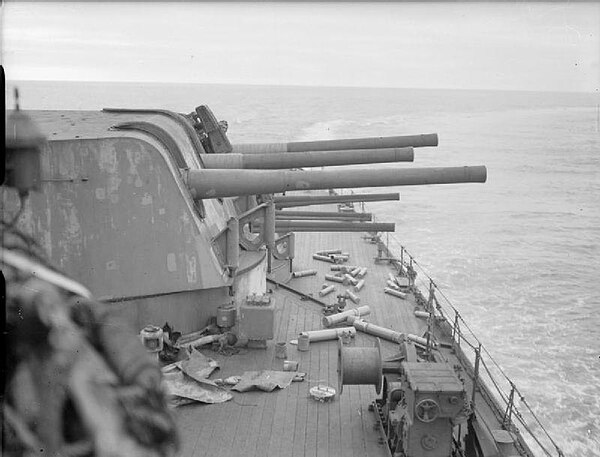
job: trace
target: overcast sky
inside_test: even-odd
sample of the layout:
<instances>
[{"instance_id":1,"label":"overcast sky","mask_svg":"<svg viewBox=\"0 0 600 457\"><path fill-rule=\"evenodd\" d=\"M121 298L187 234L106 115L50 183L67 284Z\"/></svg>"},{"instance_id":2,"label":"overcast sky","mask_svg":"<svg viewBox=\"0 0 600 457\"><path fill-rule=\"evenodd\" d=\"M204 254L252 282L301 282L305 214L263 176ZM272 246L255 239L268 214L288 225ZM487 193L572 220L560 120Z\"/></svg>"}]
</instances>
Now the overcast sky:
<instances>
[{"instance_id":1,"label":"overcast sky","mask_svg":"<svg viewBox=\"0 0 600 457\"><path fill-rule=\"evenodd\" d=\"M348 86L573 91L599 92L600 86L600 2L580 3L408 3L297 3L118 3L98 4L81 2L41 4L9 1L3 12L3 63L8 79L93 80Z\"/></svg>"}]
</instances>

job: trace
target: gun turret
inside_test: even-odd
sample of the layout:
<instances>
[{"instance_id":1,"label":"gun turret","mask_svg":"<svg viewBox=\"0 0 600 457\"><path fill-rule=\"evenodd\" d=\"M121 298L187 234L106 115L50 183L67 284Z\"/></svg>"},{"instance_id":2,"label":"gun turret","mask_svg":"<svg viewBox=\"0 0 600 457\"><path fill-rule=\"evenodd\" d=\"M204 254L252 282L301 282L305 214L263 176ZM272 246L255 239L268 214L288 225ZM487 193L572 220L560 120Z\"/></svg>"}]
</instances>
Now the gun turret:
<instances>
[{"instance_id":1,"label":"gun turret","mask_svg":"<svg viewBox=\"0 0 600 457\"><path fill-rule=\"evenodd\" d=\"M438 184L477 182L486 182L486 166L442 167L403 169L351 170L297 171L243 170L189 170L184 174L194 199L204 199L274 193L297 190L340 188L373 187Z\"/></svg>"},{"instance_id":2,"label":"gun turret","mask_svg":"<svg viewBox=\"0 0 600 457\"><path fill-rule=\"evenodd\" d=\"M206 154L201 155L204 166L209 169L276 169L327 166L395 162L412 162L414 158L414 151L412 147L404 148L366 149L355 149L295 152L284 154L265 153L257 154L252 153Z\"/></svg>"},{"instance_id":3,"label":"gun turret","mask_svg":"<svg viewBox=\"0 0 600 457\"><path fill-rule=\"evenodd\" d=\"M308 141L302 142L237 144L232 145L232 152L245 154L266 153L271 153L313 151L325 151L359 149L372 149L395 148L438 146L438 135L434 133L432 134L427 134L400 136L360 138L352 139Z\"/></svg>"},{"instance_id":4,"label":"gun turret","mask_svg":"<svg viewBox=\"0 0 600 457\"><path fill-rule=\"evenodd\" d=\"M393 224L373 224L362 221L369 216L353 213L348 205L340 206L338 214L276 213L276 209L317 203L398 200L398 194L336 195L315 192L295 197L272 197L263 195L288 191L473 182L483 182L486 178L486 167L426 168L389 167L385 169L339 167L334 170L278 170L208 169L210 160L242 160L241 166L282 167L342 164L400 159L400 154L414 154L411 148L437 144L437 135L286 143L285 154L268 154L273 148L261 144L255 152L242 156L227 142L226 125L202 107L187 116L165 110L115 109L95 113L47 111L29 113L32 119L40 122L40 130L53 139L41 150L42 195L34 195L27 201L28 226L35 240L50 240L49 249L55 261L77 280L87 284L94 295L118 302L119 312L135 325L156 322L156 315L185 332L197 330L195 323L214 315L219 304L229 302L231 296L243 297L262 287L265 269L270 270L272 261L292 263L295 256L295 231L339 231L382 232L394 229ZM140 251L140 256L125 255L127 248L152 242L161 239L154 249ZM15 192L4 192L8 207L16 215L20 204ZM173 307L171 301L154 298L171 295L184 305ZM66 198L73 210L65 213L61 204ZM112 230L102 230L108 222Z\"/></svg>"},{"instance_id":5,"label":"gun turret","mask_svg":"<svg viewBox=\"0 0 600 457\"><path fill-rule=\"evenodd\" d=\"M335 203L366 202L383 201L398 201L400 197L399 193L377 193L373 194L361 194L339 195L325 195L303 196L274 196L273 200L277 209L284 208L317 205Z\"/></svg>"}]
</instances>

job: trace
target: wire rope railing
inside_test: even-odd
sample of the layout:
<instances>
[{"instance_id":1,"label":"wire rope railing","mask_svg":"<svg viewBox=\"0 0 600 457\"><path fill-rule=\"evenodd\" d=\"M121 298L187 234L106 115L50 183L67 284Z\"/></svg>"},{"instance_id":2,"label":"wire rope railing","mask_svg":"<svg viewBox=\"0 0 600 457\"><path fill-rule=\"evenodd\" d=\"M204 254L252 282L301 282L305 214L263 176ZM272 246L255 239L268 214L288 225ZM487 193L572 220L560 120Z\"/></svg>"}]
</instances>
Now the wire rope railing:
<instances>
[{"instance_id":1,"label":"wire rope railing","mask_svg":"<svg viewBox=\"0 0 600 457\"><path fill-rule=\"evenodd\" d=\"M488 404L505 430L520 435L519 424L528 436L546 456L564 457L563 452L539 419L521 392L463 318L459 311L422 266L417 262L415 258L393 235L386 233L385 243L378 236L377 241L379 258L388 260L396 269L399 275L408 277L417 301L424 305L426 310L444 320L452 330L451 337L454 347L461 350L456 351L458 358L462 353L470 366L468 370L472 385L472 402L474 403L476 391L484 397L494 396L495 402L488 398ZM534 429L532 423L542 431L542 438ZM428 291L428 297L422 294L421 289ZM554 447L554 454L549 448ZM464 351L463 348L472 352Z\"/></svg>"}]
</instances>

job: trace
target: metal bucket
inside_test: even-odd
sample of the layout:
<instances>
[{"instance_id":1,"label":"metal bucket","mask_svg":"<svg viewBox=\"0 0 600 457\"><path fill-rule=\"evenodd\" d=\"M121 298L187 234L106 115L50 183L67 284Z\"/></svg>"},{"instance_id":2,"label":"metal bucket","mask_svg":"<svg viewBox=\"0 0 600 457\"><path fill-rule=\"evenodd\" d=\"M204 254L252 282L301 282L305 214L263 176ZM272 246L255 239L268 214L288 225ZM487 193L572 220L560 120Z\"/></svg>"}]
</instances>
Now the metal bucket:
<instances>
[{"instance_id":1,"label":"metal bucket","mask_svg":"<svg viewBox=\"0 0 600 457\"><path fill-rule=\"evenodd\" d=\"M230 304L225 304L227 305L222 305L217 308L217 325L222 328L229 328L235 325L236 315L236 310L235 306Z\"/></svg>"},{"instance_id":2,"label":"metal bucket","mask_svg":"<svg viewBox=\"0 0 600 457\"><path fill-rule=\"evenodd\" d=\"M298 343L297 347L298 351L300 351L304 352L309 351L310 345L310 339L308 334L304 332L303 332L299 334L298 339Z\"/></svg>"},{"instance_id":3,"label":"metal bucket","mask_svg":"<svg viewBox=\"0 0 600 457\"><path fill-rule=\"evenodd\" d=\"M275 357L278 359L286 359L287 357L287 349L286 342L277 342L275 346Z\"/></svg>"},{"instance_id":4,"label":"metal bucket","mask_svg":"<svg viewBox=\"0 0 600 457\"><path fill-rule=\"evenodd\" d=\"M145 347L149 352L155 352L157 353L163 350L163 332L162 328L152 325L148 325L143 329L142 329L139 335L140 339Z\"/></svg>"}]
</instances>

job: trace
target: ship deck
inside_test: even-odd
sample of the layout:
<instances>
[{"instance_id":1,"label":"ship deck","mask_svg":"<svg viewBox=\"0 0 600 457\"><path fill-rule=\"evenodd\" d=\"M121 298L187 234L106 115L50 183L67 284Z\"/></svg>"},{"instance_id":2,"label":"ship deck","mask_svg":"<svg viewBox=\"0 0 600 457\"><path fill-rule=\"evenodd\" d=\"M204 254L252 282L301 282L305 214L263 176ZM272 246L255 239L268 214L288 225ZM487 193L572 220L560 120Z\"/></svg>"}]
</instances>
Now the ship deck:
<instances>
[{"instance_id":1,"label":"ship deck","mask_svg":"<svg viewBox=\"0 0 600 457\"><path fill-rule=\"evenodd\" d=\"M378 397L373 386L344 386L343 393L328 402L317 402L309 396L309 389L319 383L338 388L337 341L312 342L308 352L301 352L289 342L302 331L322 329L322 306L269 282L275 307L276 328L274 340L269 341L267 349L242 349L237 355L221 356L210 350L203 350L204 354L220 362L220 371L211 378L221 378L264 369L282 370L283 360L275 357L275 342L287 341L287 359L299 361L299 371L307 373L304 382L294 382L287 388L270 392L232 392L234 399L215 405L195 404L179 407L175 412L181 434L181 456L345 456L390 456L376 425L376 416L368 407ZM273 264L273 277L317 299L326 273L330 273L331 264L312 259L312 254L322 249L340 249L351 254L348 264L369 267L364 288L357 295L361 297L360 305L367 304L371 309L370 322L401 332L422 335L427 327L426 320L414 317L415 302L412 294L405 300L383 293L389 273L394 271L389 262L374 263L377 252L376 245L364 240L361 233L296 233L296 257L293 264L294 271L317 269L318 275L301 278L289 279L289 265ZM490 436L482 443L486 455L497 455L491 433L502 428L497 418L499 411L486 402L479 391L476 398L478 419L485 424L483 432ZM376 338L358 331L351 346L373 346ZM396 354L398 345L381 340L383 358ZM336 284L336 291L320 300L332 304L336 296L348 287L341 284ZM452 364L461 363L451 349L442 349L444 357ZM472 388L469 377L465 376L468 396ZM509 452L518 456L517 449L510 446ZM355 306L348 300L347 308Z\"/></svg>"}]
</instances>

